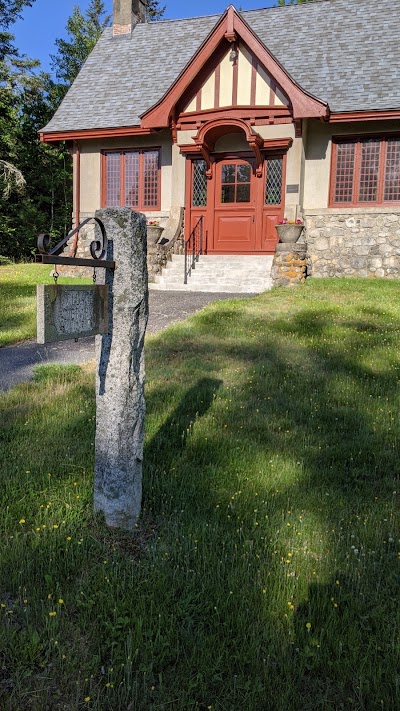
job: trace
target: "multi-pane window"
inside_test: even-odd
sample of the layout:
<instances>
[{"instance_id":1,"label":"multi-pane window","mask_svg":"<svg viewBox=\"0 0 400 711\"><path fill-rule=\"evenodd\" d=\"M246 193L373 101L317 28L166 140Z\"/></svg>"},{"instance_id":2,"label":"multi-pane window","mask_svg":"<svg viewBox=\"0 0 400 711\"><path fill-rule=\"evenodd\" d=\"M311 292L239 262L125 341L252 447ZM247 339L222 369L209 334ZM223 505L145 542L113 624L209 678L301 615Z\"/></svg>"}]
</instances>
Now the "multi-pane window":
<instances>
[{"instance_id":1,"label":"multi-pane window","mask_svg":"<svg viewBox=\"0 0 400 711\"><path fill-rule=\"evenodd\" d=\"M140 210L160 210L160 153L158 149L144 149L142 150L112 151L103 153L105 162L104 173L105 180L104 201L105 207L127 207Z\"/></svg>"},{"instance_id":2,"label":"multi-pane window","mask_svg":"<svg viewBox=\"0 0 400 711\"><path fill-rule=\"evenodd\" d=\"M221 203L250 203L251 165L240 163L236 164L230 163L223 163L221 171Z\"/></svg>"},{"instance_id":3,"label":"multi-pane window","mask_svg":"<svg viewBox=\"0 0 400 711\"><path fill-rule=\"evenodd\" d=\"M349 139L336 139L333 145L331 199L331 205L378 205L395 202L400 202L400 137L394 136L364 137Z\"/></svg>"},{"instance_id":4,"label":"multi-pane window","mask_svg":"<svg viewBox=\"0 0 400 711\"><path fill-rule=\"evenodd\" d=\"M266 179L265 202L266 205L280 205L282 200L282 172L283 160L280 156L279 158L271 158L266 163Z\"/></svg>"}]
</instances>

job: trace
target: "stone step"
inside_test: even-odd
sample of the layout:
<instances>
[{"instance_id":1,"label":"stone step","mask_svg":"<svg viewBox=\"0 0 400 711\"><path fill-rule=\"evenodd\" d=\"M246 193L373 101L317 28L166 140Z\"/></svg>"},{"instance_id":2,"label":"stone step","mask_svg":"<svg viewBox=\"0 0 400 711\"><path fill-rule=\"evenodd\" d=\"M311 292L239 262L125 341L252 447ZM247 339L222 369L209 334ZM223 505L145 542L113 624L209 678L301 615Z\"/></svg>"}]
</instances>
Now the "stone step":
<instances>
[{"instance_id":1,"label":"stone step","mask_svg":"<svg viewBox=\"0 0 400 711\"><path fill-rule=\"evenodd\" d=\"M149 288L157 290L193 291L236 293L259 293L272 287L271 275L272 256L258 255L207 255L201 256L191 274L186 285L184 283L184 255L174 255L172 261L168 262L161 275L157 275Z\"/></svg>"}]
</instances>

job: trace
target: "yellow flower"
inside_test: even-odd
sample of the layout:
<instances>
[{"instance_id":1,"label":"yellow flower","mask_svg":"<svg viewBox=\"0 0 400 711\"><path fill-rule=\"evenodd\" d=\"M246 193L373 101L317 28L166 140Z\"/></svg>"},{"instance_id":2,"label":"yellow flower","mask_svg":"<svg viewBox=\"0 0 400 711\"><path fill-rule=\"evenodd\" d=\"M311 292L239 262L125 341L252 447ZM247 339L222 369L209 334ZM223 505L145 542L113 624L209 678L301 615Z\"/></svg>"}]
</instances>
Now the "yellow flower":
<instances>
[{"instance_id":1,"label":"yellow flower","mask_svg":"<svg viewBox=\"0 0 400 711\"><path fill-rule=\"evenodd\" d=\"M266 592L266 588L263 588L262 591L263 594L266 594L267 590Z\"/></svg>"},{"instance_id":2,"label":"yellow flower","mask_svg":"<svg viewBox=\"0 0 400 711\"><path fill-rule=\"evenodd\" d=\"M58 602L61 606L62 605L64 604L64 600L60 598L59 600L58 598Z\"/></svg>"},{"instance_id":3,"label":"yellow flower","mask_svg":"<svg viewBox=\"0 0 400 711\"><path fill-rule=\"evenodd\" d=\"M24 524L26 523L25 519L21 518L19 521L19 524Z\"/></svg>"},{"instance_id":4,"label":"yellow flower","mask_svg":"<svg viewBox=\"0 0 400 711\"><path fill-rule=\"evenodd\" d=\"M72 540L71 536L68 536L67 539L67 541L71 541Z\"/></svg>"},{"instance_id":5,"label":"yellow flower","mask_svg":"<svg viewBox=\"0 0 400 711\"><path fill-rule=\"evenodd\" d=\"M88 702L92 699L90 698L92 697L89 696L85 697L84 701L87 702Z\"/></svg>"},{"instance_id":6,"label":"yellow flower","mask_svg":"<svg viewBox=\"0 0 400 711\"><path fill-rule=\"evenodd\" d=\"M51 611L50 613L49 611L49 616L51 617L55 617L57 614L57 612L55 611Z\"/></svg>"},{"instance_id":7,"label":"yellow flower","mask_svg":"<svg viewBox=\"0 0 400 711\"><path fill-rule=\"evenodd\" d=\"M56 524L54 524L53 527L53 529L57 529L60 527Z\"/></svg>"},{"instance_id":8,"label":"yellow flower","mask_svg":"<svg viewBox=\"0 0 400 711\"><path fill-rule=\"evenodd\" d=\"M26 599L24 599L23 602L25 605L28 604L28 600Z\"/></svg>"},{"instance_id":9,"label":"yellow flower","mask_svg":"<svg viewBox=\"0 0 400 711\"><path fill-rule=\"evenodd\" d=\"M310 622L307 622L306 625L307 630L310 630L312 626Z\"/></svg>"},{"instance_id":10,"label":"yellow flower","mask_svg":"<svg viewBox=\"0 0 400 711\"><path fill-rule=\"evenodd\" d=\"M40 527L36 527L35 530L36 532L40 532L41 528Z\"/></svg>"}]
</instances>

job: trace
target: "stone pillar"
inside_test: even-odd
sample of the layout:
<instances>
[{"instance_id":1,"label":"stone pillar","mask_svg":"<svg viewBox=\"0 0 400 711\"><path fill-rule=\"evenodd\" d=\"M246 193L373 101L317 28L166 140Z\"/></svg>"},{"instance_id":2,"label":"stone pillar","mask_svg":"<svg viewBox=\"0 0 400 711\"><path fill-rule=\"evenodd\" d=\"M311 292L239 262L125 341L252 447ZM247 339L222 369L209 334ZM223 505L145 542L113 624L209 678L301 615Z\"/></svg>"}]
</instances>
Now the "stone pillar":
<instances>
[{"instance_id":1,"label":"stone pillar","mask_svg":"<svg viewBox=\"0 0 400 711\"><path fill-rule=\"evenodd\" d=\"M271 274L273 286L292 286L304 282L306 278L306 245L301 243L290 244L286 243L277 243L275 250Z\"/></svg>"},{"instance_id":2,"label":"stone pillar","mask_svg":"<svg viewBox=\"0 0 400 711\"><path fill-rule=\"evenodd\" d=\"M115 260L116 270L99 270L98 281L109 285L109 334L96 339L97 372L96 381L96 426L94 504L95 511L103 511L106 524L111 527L132 531L141 511L143 446L145 410L144 389L144 339L148 316L148 287L146 253L146 219L144 215L134 212L127 208L111 208L96 211L96 217L103 221L108 239L107 258Z\"/></svg>"}]
</instances>

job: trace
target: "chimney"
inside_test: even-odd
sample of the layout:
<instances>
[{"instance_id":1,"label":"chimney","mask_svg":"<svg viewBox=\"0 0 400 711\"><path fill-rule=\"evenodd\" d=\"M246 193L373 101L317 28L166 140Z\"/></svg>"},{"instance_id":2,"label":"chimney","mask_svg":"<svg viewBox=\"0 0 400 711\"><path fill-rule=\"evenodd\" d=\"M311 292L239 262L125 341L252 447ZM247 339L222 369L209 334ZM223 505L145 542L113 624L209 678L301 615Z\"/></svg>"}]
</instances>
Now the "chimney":
<instances>
[{"instance_id":1,"label":"chimney","mask_svg":"<svg viewBox=\"0 0 400 711\"><path fill-rule=\"evenodd\" d=\"M140 22L146 22L147 18L147 0L113 0L113 35L127 35L131 33L135 26Z\"/></svg>"}]
</instances>

